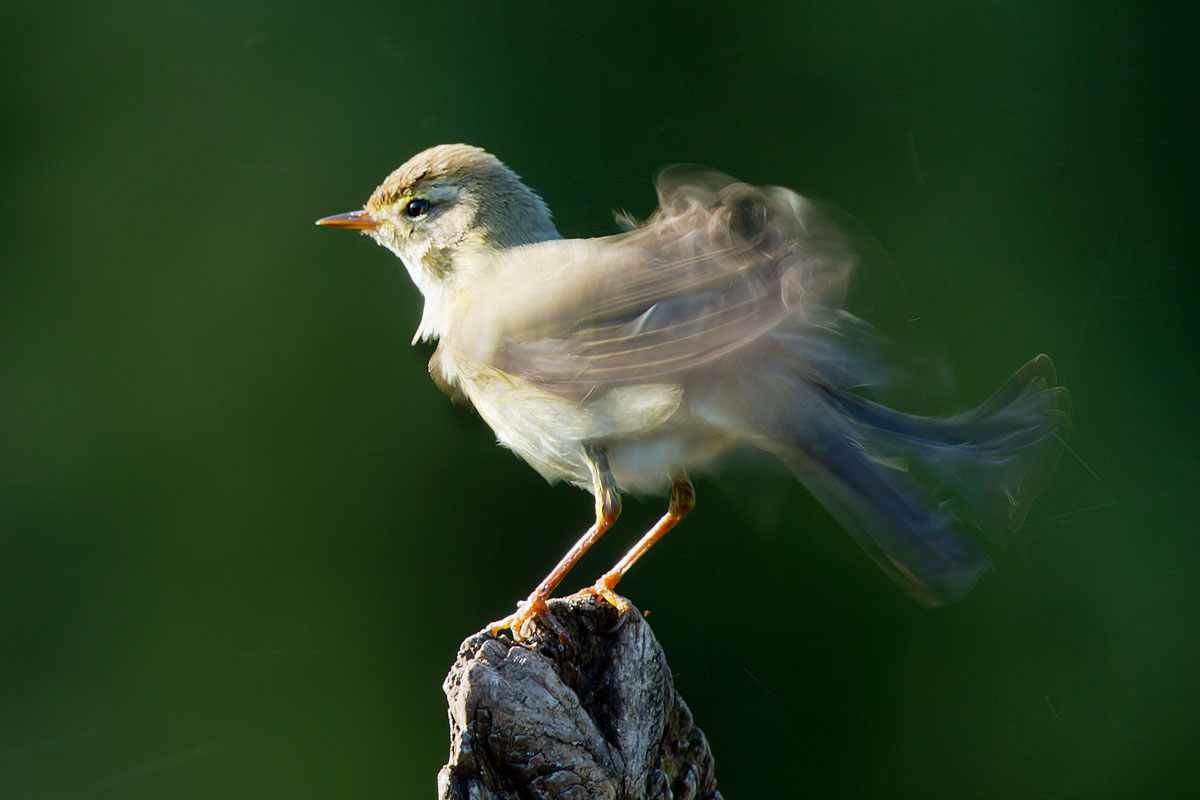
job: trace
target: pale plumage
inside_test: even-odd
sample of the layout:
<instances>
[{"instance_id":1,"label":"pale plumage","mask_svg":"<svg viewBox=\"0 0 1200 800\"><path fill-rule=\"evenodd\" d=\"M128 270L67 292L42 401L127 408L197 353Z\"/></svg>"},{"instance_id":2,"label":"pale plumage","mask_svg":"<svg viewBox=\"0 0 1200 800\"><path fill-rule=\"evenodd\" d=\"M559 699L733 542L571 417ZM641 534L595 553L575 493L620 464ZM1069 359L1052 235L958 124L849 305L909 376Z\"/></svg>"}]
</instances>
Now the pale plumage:
<instances>
[{"instance_id":1,"label":"pale plumage","mask_svg":"<svg viewBox=\"0 0 1200 800\"><path fill-rule=\"evenodd\" d=\"M710 171L667 170L658 179L660 208L643 224L611 237L561 241L544 203L498 160L476 148L450 144L420 153L390 176L361 211L321 222L363 229L401 257L427 301L417 336L441 340L429 367L440 384L470 401L502 441L549 479L564 478L597 494L598 523L572 552L576 558L616 517L618 491L657 492L672 487L672 508L649 544L692 507L685 469L702 467L734 445L757 447L783 459L899 585L926 605L947 602L964 594L990 562L977 539L999 540L1018 525L1053 470L1068 421L1066 390L1056 387L1050 359L1041 355L1016 374L992 399L975 410L943 419L906 415L876 403L902 376L896 365L881 358L882 336L844 308L860 255L836 212L779 187L756 188ZM519 629L574 561L568 556L516 614L499 624ZM595 592L613 599L612 587L648 543L598 582Z\"/></svg>"}]
</instances>

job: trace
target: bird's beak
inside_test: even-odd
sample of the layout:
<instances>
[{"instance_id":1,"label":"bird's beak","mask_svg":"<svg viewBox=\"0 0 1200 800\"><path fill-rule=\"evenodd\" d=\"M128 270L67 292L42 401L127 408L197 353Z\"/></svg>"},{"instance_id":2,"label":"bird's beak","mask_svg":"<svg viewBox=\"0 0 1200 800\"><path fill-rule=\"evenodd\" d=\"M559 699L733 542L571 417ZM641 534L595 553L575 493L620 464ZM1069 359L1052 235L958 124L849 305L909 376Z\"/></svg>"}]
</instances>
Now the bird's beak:
<instances>
[{"instance_id":1,"label":"bird's beak","mask_svg":"<svg viewBox=\"0 0 1200 800\"><path fill-rule=\"evenodd\" d=\"M340 228L364 230L372 230L383 224L372 218L366 210L360 210L330 216L319 219L315 224Z\"/></svg>"}]
</instances>

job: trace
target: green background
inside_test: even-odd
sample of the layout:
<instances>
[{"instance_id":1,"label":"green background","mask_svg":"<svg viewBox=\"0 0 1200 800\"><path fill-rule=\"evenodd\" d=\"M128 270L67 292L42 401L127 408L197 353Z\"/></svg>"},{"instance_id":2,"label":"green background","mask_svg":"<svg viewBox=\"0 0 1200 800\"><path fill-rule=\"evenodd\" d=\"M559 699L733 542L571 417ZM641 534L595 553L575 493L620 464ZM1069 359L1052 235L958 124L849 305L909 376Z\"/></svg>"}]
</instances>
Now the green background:
<instances>
[{"instance_id":1,"label":"green background","mask_svg":"<svg viewBox=\"0 0 1200 800\"><path fill-rule=\"evenodd\" d=\"M705 162L753 183L779 183L847 208L880 238L955 366L960 403L976 403L1036 352L1050 352L1075 399L1074 449L1000 564L963 603L930 613L906 600L789 477L734 468L698 483L698 511L622 584L661 637L682 692L712 743L726 797L1143 797L1184 795L1200 781L1200 553L1196 422L1198 189L1196 4L998 2L615 5L359 3L4 4L0 224L0 797L429 797L448 746L441 681L462 638L512 608L589 521L590 497L543 480L500 448L478 418L448 402L426 377L427 347L408 347L421 304L398 261L365 238L312 226L316 217L357 208L390 170L424 146L461 140L489 148L542 193L569 237L612 233L611 209L651 210L653 170L669 162ZM592 581L663 508L639 499L564 588Z\"/></svg>"}]
</instances>

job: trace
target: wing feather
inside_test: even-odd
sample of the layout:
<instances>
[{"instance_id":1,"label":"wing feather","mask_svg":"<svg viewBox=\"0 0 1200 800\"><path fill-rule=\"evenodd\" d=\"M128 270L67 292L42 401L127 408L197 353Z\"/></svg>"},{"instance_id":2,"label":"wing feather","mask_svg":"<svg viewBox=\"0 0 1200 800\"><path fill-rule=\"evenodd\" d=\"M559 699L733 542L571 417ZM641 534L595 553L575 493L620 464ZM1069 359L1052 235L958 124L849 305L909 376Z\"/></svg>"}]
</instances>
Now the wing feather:
<instances>
[{"instance_id":1,"label":"wing feather","mask_svg":"<svg viewBox=\"0 0 1200 800\"><path fill-rule=\"evenodd\" d=\"M477 271L487 277L477 281L470 319L457 319L445 343L459 353L563 396L581 398L612 387L679 380L687 372L716 359L730 358L773 332L814 324L828 325L844 299L857 260L851 246L824 207L783 188L753 188L716 172L665 171L658 180L660 207L643 225L629 232L597 239L552 241L511 249Z\"/></svg>"}]
</instances>

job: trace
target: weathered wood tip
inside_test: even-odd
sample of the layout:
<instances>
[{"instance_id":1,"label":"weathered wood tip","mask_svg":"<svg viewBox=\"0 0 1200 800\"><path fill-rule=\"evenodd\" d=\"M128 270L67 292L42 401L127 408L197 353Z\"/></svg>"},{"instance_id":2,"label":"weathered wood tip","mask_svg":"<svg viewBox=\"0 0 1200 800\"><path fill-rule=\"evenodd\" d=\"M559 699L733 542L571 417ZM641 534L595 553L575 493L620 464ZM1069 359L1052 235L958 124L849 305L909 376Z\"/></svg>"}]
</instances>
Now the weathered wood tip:
<instances>
[{"instance_id":1,"label":"weathered wood tip","mask_svg":"<svg viewBox=\"0 0 1200 800\"><path fill-rule=\"evenodd\" d=\"M568 632L566 644L540 624L531 641L523 646L482 631L464 641L443 686L449 703L450 757L437 778L441 800L499 800L518 797L539 800L719 800L710 748L682 698L675 691L664 652L636 608L614 632L617 618L614 608L586 597L550 601L551 611Z\"/></svg>"}]
</instances>

